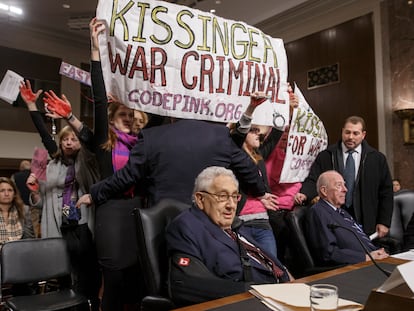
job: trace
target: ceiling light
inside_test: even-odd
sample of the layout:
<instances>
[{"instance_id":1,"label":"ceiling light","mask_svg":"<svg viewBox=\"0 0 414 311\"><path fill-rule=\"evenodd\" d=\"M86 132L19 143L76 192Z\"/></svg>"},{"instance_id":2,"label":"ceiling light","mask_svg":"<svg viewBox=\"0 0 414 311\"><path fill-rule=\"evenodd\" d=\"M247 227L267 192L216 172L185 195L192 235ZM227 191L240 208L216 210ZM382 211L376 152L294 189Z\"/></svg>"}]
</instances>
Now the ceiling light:
<instances>
[{"instance_id":1,"label":"ceiling light","mask_svg":"<svg viewBox=\"0 0 414 311\"><path fill-rule=\"evenodd\" d=\"M71 7L70 4L62 4L62 7L65 9L69 9Z\"/></svg>"},{"instance_id":2,"label":"ceiling light","mask_svg":"<svg viewBox=\"0 0 414 311\"><path fill-rule=\"evenodd\" d=\"M12 6L10 6L9 9L10 12L18 15L22 15L23 14L23 10L20 8Z\"/></svg>"},{"instance_id":3,"label":"ceiling light","mask_svg":"<svg viewBox=\"0 0 414 311\"><path fill-rule=\"evenodd\" d=\"M13 14L17 15L21 15L23 14L23 10L20 8L14 6L10 6L3 3L0 3L0 10L5 11L9 14L13 15Z\"/></svg>"},{"instance_id":4,"label":"ceiling light","mask_svg":"<svg viewBox=\"0 0 414 311\"><path fill-rule=\"evenodd\" d=\"M215 9L211 9L210 12L212 14L213 14L217 11Z\"/></svg>"}]
</instances>

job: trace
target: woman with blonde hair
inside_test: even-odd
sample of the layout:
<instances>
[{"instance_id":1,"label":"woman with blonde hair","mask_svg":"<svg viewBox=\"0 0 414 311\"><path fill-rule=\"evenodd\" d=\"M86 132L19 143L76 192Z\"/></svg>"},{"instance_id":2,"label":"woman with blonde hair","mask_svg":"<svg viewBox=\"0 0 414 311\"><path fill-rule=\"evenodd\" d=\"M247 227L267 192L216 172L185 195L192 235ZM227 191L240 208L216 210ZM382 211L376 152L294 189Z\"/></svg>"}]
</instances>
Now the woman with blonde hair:
<instances>
[{"instance_id":1,"label":"woman with blonde hair","mask_svg":"<svg viewBox=\"0 0 414 311\"><path fill-rule=\"evenodd\" d=\"M99 179L99 175L95 156L85 148L81 146L80 142L72 128L68 126L61 129L56 142L46 129L41 113L37 110L36 101L42 92L42 89L33 94L29 80L20 84L20 93L28 108L34 124L38 131L44 145L52 159L48 164L46 170L46 180L39 180L35 174L30 174L26 184L31 191L31 205L42 209L41 224L41 237L63 237L67 242L70 257L73 270L75 288L91 300L93 310L99 310L99 303L98 294L100 286L100 280L99 271L92 234L94 226L94 209L83 206L78 210L75 205L78 197L89 192L89 187Z\"/></svg>"}]
</instances>

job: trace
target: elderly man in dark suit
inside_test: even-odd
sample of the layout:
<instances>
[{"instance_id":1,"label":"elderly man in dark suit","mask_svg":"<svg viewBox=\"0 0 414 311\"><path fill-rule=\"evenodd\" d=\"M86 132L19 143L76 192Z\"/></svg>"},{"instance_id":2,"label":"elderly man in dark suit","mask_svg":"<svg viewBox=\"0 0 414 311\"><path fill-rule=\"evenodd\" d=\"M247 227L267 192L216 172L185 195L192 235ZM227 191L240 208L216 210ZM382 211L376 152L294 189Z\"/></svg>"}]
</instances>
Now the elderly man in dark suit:
<instances>
[{"instance_id":1,"label":"elderly man in dark suit","mask_svg":"<svg viewBox=\"0 0 414 311\"><path fill-rule=\"evenodd\" d=\"M194 205L176 217L167 228L166 235L168 249L172 262L169 280L170 291L174 300L182 300L193 303L246 291L251 283L276 283L289 281L289 276L287 271L277 258L273 257L257 248L255 240L250 236L241 223L234 222L237 204L241 196L239 192L237 180L231 170L214 166L207 168L200 173L196 179L193 193Z\"/></svg>"},{"instance_id":2,"label":"elderly man in dark suit","mask_svg":"<svg viewBox=\"0 0 414 311\"><path fill-rule=\"evenodd\" d=\"M296 194L295 199L296 204L305 204L311 202L313 198L317 195L316 182L320 174L329 170L335 170L342 174L347 184L348 191L346 199L343 206L363 227L364 232L370 235L376 232L380 238L385 236L388 232L390 227L393 208L393 198L392 181L391 176L385 155L371 147L365 139L366 133L366 128L364 119L358 116L351 116L346 119L342 129L341 140L336 143L331 145L325 150L320 152L312 165L308 176L302 184L300 192Z\"/></svg>"},{"instance_id":3,"label":"elderly man in dark suit","mask_svg":"<svg viewBox=\"0 0 414 311\"><path fill-rule=\"evenodd\" d=\"M317 188L320 199L316 204L312 206L308 212L306 225L307 237L310 244L313 255L321 264L331 265L338 264L351 264L370 260L369 256L365 254L364 250L357 238L365 245L374 259L382 259L389 256L383 249L379 249L372 244L369 238L362 230L360 226L352 217L348 212L340 207L344 204L347 191L342 175L335 171L331 170L325 172L320 175L317 181Z\"/></svg>"}]
</instances>

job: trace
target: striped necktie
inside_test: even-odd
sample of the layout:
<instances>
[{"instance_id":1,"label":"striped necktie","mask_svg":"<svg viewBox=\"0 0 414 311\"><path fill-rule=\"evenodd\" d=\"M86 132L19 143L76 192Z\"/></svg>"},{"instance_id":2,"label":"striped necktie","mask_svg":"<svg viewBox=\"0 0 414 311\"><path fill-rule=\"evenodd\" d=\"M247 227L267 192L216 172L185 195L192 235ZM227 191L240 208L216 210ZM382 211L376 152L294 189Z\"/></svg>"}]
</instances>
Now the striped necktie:
<instances>
[{"instance_id":1,"label":"striped necktie","mask_svg":"<svg viewBox=\"0 0 414 311\"><path fill-rule=\"evenodd\" d=\"M284 272L276 263L259 248L258 248L251 244L247 243L241 239L237 237L235 232L234 232L230 229L225 229L225 231L236 243L240 243L241 246L246 250L248 255L251 257L255 258L259 263L267 269L273 272L273 276L274 275L276 279L278 279L283 276Z\"/></svg>"},{"instance_id":2,"label":"striped necktie","mask_svg":"<svg viewBox=\"0 0 414 311\"><path fill-rule=\"evenodd\" d=\"M341 214L345 221L347 221L352 228L358 235L365 244L371 249L378 249L372 243L370 239L367 235L362 229L362 227L349 215L348 217L345 213L341 208L338 208L337 211L340 215Z\"/></svg>"}]
</instances>

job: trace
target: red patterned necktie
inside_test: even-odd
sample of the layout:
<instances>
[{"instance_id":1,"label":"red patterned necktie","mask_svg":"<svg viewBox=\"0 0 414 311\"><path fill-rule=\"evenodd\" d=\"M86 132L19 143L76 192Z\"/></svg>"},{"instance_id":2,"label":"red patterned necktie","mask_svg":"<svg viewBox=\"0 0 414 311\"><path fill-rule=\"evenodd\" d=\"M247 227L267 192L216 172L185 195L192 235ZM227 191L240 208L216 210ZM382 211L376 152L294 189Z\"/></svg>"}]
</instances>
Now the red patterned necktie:
<instances>
[{"instance_id":1,"label":"red patterned necktie","mask_svg":"<svg viewBox=\"0 0 414 311\"><path fill-rule=\"evenodd\" d=\"M240 243L243 248L247 251L248 255L254 258L258 261L260 262L260 264L268 269L270 268L275 276L278 280L284 273L284 271L268 256L260 249L248 243L237 237L235 232L234 232L230 229L225 229L225 231L236 243Z\"/></svg>"}]
</instances>

